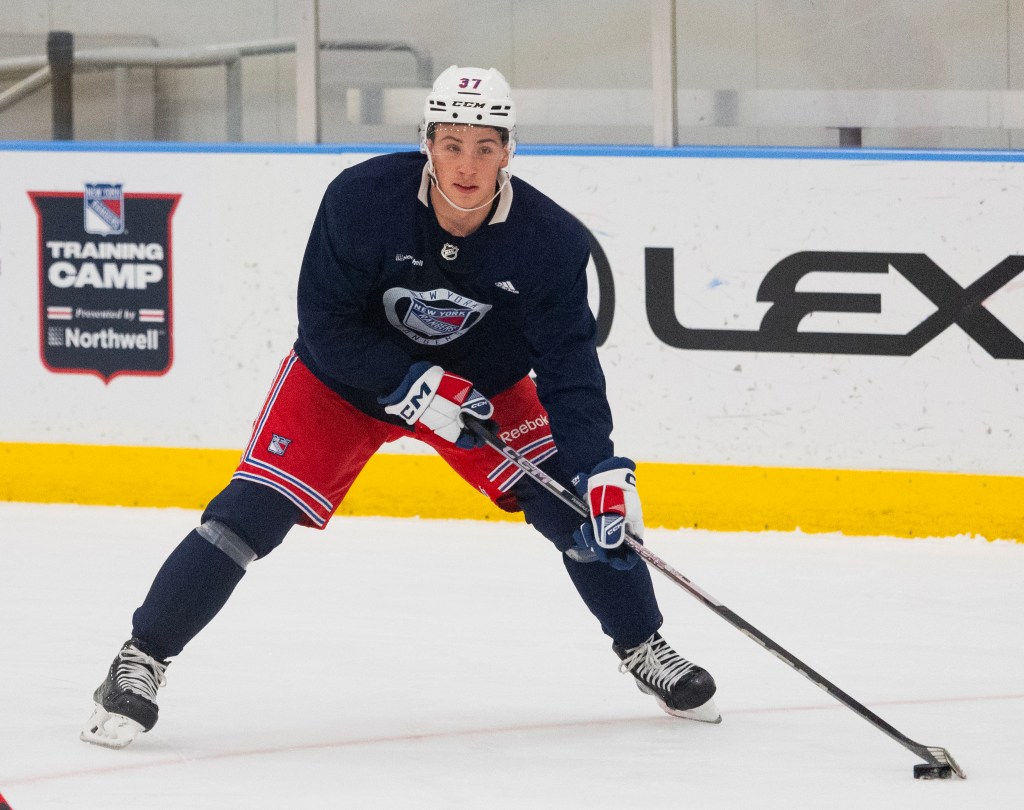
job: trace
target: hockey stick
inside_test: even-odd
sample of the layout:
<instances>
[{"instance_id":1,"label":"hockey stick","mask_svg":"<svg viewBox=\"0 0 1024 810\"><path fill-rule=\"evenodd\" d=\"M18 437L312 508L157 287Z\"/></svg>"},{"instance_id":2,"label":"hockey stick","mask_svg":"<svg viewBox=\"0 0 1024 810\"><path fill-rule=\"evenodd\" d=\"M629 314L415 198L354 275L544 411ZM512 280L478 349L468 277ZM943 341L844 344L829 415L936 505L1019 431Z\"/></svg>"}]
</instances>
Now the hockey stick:
<instances>
[{"instance_id":1,"label":"hockey stick","mask_svg":"<svg viewBox=\"0 0 1024 810\"><path fill-rule=\"evenodd\" d=\"M914 777L920 779L950 778L954 773L963 780L967 776L946 748L923 745L909 738L774 641L698 586L693 583L648 549L632 534L627 532L625 544L645 561L769 652L904 747L926 762L913 767ZM481 422L470 417L465 419L466 427L489 446L497 451L550 493L556 496L585 519L589 519L589 508L585 501L545 473L521 454L507 445Z\"/></svg>"}]
</instances>

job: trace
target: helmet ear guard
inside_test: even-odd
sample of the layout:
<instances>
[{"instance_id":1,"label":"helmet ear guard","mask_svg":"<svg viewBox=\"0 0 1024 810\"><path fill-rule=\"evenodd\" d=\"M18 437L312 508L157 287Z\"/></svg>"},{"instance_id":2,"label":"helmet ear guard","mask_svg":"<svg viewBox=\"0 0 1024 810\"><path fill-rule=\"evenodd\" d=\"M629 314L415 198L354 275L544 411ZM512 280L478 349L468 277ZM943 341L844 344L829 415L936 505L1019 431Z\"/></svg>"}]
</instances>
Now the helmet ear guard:
<instances>
[{"instance_id":1,"label":"helmet ear guard","mask_svg":"<svg viewBox=\"0 0 1024 810\"><path fill-rule=\"evenodd\" d=\"M515 131L516 111L508 83L502 74L494 68L484 69L452 65L438 76L424 104L424 115L420 127L420 152L427 153L428 135L432 134L431 125L446 123L492 127L506 132L509 158L514 155L516 142Z\"/></svg>"}]
</instances>

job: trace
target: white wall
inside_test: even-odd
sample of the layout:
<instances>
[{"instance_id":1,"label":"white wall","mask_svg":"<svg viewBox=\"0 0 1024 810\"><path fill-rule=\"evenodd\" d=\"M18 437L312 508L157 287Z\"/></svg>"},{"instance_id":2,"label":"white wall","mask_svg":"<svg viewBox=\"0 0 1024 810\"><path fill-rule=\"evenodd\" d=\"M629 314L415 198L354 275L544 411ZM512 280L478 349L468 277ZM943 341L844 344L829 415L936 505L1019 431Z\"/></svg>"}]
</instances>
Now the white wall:
<instances>
[{"instance_id":1,"label":"white wall","mask_svg":"<svg viewBox=\"0 0 1024 810\"><path fill-rule=\"evenodd\" d=\"M674 156L602 156L579 151L549 156L522 154L512 165L517 174L553 196L588 225L607 257L615 285L615 314L601 354L609 379L619 450L646 461L865 469L907 469L1021 475L1021 390L1024 385L1024 275L1007 278L985 294L984 307L1007 331L994 342L1012 357L998 360L981 346L982 337L943 319L933 338L902 355L892 347L937 311L936 301L964 314L973 311L961 292L1009 256L1024 255L1019 216L1024 207L1024 164L1011 154L996 160L901 159L902 154L812 160L803 155L679 152ZM279 360L294 339L294 284L307 232L324 186L342 168L367 156L359 153L260 153L0 151L0 341L4 386L0 396L0 441L236 448L242 444ZM39 304L50 259L39 251L39 225L28 191L82 192L85 182L123 182L125 194L181 194L173 219L173 364L162 377L118 376L106 383L97 376L49 372L41 360L41 340L49 323ZM857 354L777 351L767 344L731 350L674 347L658 337L650 321L645 259L648 247L675 251L673 318L691 329L718 330L717 339L758 330L771 303L758 300L758 291L772 267L801 251L828 252L817 271L796 282L796 293L878 294L880 313L812 313L800 322L800 334L875 335L883 347ZM883 253L895 258L879 272L839 272L840 254Z\"/></svg>"}]
</instances>

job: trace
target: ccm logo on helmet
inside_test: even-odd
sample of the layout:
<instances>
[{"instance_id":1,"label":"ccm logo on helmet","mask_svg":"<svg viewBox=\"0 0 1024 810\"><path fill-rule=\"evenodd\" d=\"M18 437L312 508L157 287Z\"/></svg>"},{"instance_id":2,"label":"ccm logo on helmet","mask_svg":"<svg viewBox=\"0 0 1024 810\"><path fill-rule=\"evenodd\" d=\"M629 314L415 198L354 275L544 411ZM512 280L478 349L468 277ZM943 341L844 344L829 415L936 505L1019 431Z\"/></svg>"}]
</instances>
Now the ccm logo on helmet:
<instances>
[{"instance_id":1,"label":"ccm logo on helmet","mask_svg":"<svg viewBox=\"0 0 1024 810\"><path fill-rule=\"evenodd\" d=\"M458 107L485 108L485 103L481 102L471 101L467 101L453 100L450 106Z\"/></svg>"}]
</instances>

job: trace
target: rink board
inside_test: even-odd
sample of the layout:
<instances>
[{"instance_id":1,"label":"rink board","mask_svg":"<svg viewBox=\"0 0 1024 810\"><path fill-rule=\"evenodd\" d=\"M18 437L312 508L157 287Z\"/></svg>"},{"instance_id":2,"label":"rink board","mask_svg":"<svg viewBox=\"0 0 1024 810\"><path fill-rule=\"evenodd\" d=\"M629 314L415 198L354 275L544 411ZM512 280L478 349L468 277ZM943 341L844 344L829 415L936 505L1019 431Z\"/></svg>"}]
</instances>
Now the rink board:
<instances>
[{"instance_id":1,"label":"rink board","mask_svg":"<svg viewBox=\"0 0 1024 810\"><path fill-rule=\"evenodd\" d=\"M1016 538L1022 494L1019 395L1024 378L1024 265L1019 212L1024 210L1024 171L1018 154L848 150L523 148L511 168L554 198L587 225L594 243L591 301L599 322L618 450L639 460L646 508L657 525L737 530L770 528L911 536L960 533ZM0 499L200 506L224 484L279 361L295 338L294 287L306 236L324 187L338 171L388 148L0 143L0 335L5 383L0 405ZM342 512L504 518L414 445L401 442L370 465ZM429 486L393 487L426 469Z\"/></svg>"},{"instance_id":2,"label":"rink board","mask_svg":"<svg viewBox=\"0 0 1024 810\"><path fill-rule=\"evenodd\" d=\"M724 531L794 530L905 537L970 535L993 539L1019 539L1019 504L1024 502L1024 478L940 473L775 468L673 464L640 462L638 471L647 525L669 528L697 528ZM223 486L238 460L236 451L206 451L183 448L142 448L0 443L0 500L189 508L200 509ZM433 455L380 454L371 460L337 513L346 515L501 520L522 520L521 515L504 512L459 479L442 460Z\"/></svg>"}]
</instances>

